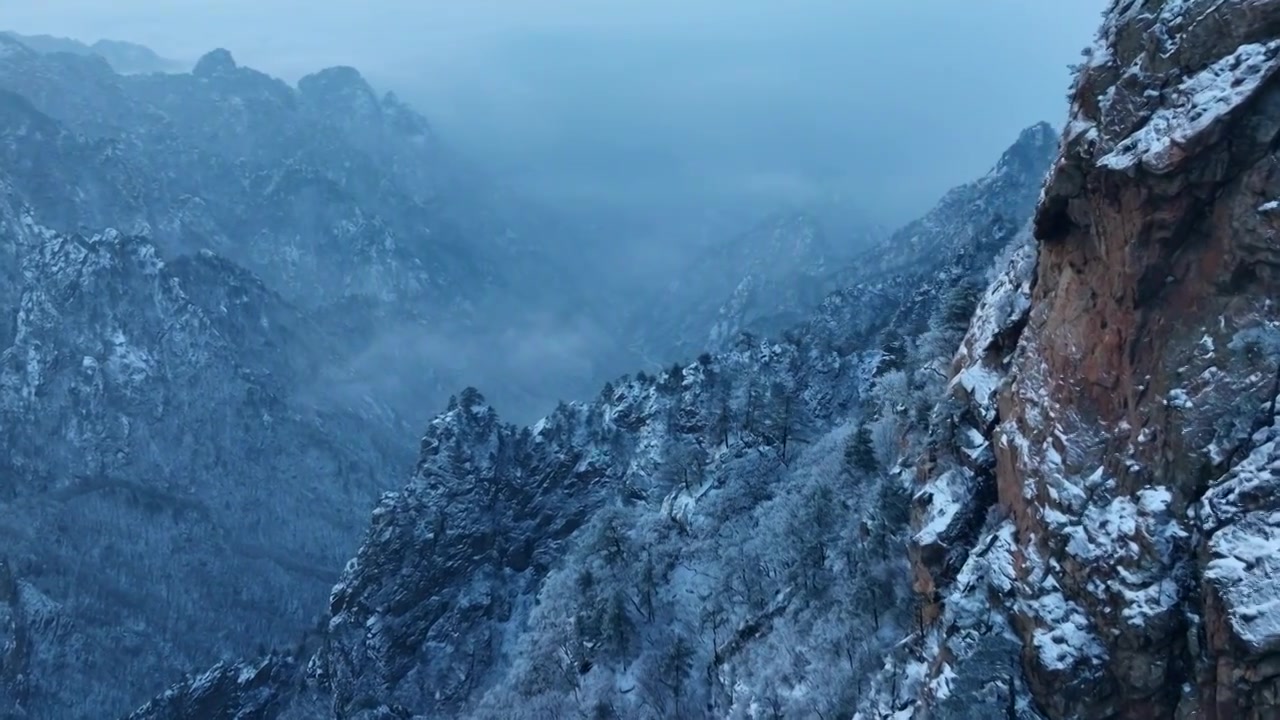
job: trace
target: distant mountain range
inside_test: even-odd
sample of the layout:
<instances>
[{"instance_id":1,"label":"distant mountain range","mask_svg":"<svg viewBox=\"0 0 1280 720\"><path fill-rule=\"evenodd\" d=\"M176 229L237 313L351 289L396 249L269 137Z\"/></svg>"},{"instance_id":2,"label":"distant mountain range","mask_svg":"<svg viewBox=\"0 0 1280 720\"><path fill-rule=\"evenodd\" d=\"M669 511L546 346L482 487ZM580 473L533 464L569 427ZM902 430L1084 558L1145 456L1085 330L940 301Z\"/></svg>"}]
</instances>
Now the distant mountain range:
<instances>
[{"instance_id":1,"label":"distant mountain range","mask_svg":"<svg viewBox=\"0 0 1280 720\"><path fill-rule=\"evenodd\" d=\"M517 417L529 417L563 397L594 397L612 367L628 367L637 346L655 358L692 357L716 328L768 330L754 320L798 317L822 295L797 289L835 265L808 218L777 222L736 242L751 249L723 273L741 281L699 283L716 258L694 256L667 308L685 308L681 343L623 320L640 301L579 266L573 226L502 191L449 151L425 118L390 94L377 94L354 68L334 67L304 77L295 87L238 64L226 50L211 51L183 73L143 49L2 34L0 40L0 257L0 493L4 572L0 595L14 621L0 638L15 654L0 667L1 696L38 715L97 717L101 707L124 711L173 675L255 647L293 643L313 620L381 491L400 485L413 463L409 437L466 384L481 384ZM726 321L720 308L757 275L777 297L755 297ZM132 668L126 683L111 680L125 664Z\"/></svg>"},{"instance_id":2,"label":"distant mountain range","mask_svg":"<svg viewBox=\"0 0 1280 720\"><path fill-rule=\"evenodd\" d=\"M102 58L118 73L125 74L187 72L191 64L162 57L149 48L134 43L103 39L87 44L77 40L47 35L26 35L5 31L5 35L40 53L67 53L84 56L94 56Z\"/></svg>"}]
</instances>

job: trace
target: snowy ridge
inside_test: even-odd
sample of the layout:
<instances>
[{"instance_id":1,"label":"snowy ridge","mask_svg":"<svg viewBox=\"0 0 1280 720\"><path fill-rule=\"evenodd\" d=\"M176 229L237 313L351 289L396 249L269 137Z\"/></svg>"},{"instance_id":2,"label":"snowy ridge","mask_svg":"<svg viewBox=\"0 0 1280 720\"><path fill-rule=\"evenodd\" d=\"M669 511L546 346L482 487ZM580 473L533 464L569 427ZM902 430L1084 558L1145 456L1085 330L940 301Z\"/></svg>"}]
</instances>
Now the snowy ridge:
<instances>
[{"instance_id":1,"label":"snowy ridge","mask_svg":"<svg viewBox=\"0 0 1280 720\"><path fill-rule=\"evenodd\" d=\"M271 656L252 663L220 663L207 671L167 690L162 694L127 716L126 720L160 720L176 717L246 720L277 716L291 696L280 692L281 688L294 684L291 677L295 671L288 657Z\"/></svg>"}]
</instances>

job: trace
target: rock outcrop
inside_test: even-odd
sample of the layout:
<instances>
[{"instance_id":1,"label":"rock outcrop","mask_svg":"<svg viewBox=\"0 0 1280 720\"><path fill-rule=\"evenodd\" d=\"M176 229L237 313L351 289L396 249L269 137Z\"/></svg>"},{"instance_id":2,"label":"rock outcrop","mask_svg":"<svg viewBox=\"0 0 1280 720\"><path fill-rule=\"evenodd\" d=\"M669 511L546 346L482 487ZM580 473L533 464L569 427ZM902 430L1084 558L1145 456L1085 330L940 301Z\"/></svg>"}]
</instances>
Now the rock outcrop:
<instances>
[{"instance_id":1,"label":"rock outcrop","mask_svg":"<svg viewBox=\"0 0 1280 720\"><path fill-rule=\"evenodd\" d=\"M938 623L922 641L930 678L920 690L937 707L974 644L971 619L995 608L995 626L1019 641L1030 705L1050 718L1198 718L1228 720L1276 717L1280 712L1280 578L1273 556L1280 525L1280 466L1275 463L1275 415L1280 365L1280 224L1280 153L1280 2L1242 0L1120 0L1113 2L1071 93L1071 116L1034 220L1033 275L1025 261L1003 276L1008 302L981 310L957 362L953 416L967 442L941 443L918 500L917 585Z\"/></svg>"},{"instance_id":2,"label":"rock outcrop","mask_svg":"<svg viewBox=\"0 0 1280 720\"><path fill-rule=\"evenodd\" d=\"M293 659L287 656L271 655L256 662L221 663L198 676L184 680L128 716L125 720L165 720L177 717L213 720L271 720L279 717L294 696L289 690L299 686L299 672Z\"/></svg>"}]
</instances>

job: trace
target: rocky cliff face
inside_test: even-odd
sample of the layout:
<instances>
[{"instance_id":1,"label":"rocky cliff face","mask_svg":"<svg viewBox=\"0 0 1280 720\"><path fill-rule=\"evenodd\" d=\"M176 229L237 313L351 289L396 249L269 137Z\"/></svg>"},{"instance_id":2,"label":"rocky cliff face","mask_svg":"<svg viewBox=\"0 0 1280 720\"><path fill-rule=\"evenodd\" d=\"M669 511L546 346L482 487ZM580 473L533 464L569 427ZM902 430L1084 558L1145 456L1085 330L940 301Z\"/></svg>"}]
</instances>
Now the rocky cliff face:
<instances>
[{"instance_id":1,"label":"rocky cliff face","mask_svg":"<svg viewBox=\"0 0 1280 720\"><path fill-rule=\"evenodd\" d=\"M1050 718L1267 718L1280 713L1280 633L1276 621L1280 592L1273 557L1277 536L1276 403L1280 366L1276 205L1280 183L1276 168L1280 121L1280 5L1272 1L1114 1L1072 91L1072 115L1034 220L1035 244L994 289L957 359L952 416L972 443L939 443L920 471L926 482L917 502L916 581L938 621L922 639L921 693L932 707L944 706L959 673L963 679L990 633L1019 643L1030 704Z\"/></svg>"}]
</instances>

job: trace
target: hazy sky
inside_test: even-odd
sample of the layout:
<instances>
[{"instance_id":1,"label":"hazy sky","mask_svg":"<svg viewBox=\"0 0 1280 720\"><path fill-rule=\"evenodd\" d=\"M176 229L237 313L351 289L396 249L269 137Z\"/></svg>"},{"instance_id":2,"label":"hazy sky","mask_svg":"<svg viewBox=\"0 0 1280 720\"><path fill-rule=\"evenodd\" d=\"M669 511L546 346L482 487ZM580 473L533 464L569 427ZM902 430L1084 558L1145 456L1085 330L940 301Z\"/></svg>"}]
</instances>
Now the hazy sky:
<instances>
[{"instance_id":1,"label":"hazy sky","mask_svg":"<svg viewBox=\"0 0 1280 720\"><path fill-rule=\"evenodd\" d=\"M165 55L188 60L217 45L230 49L238 60L292 80L310 70L334 64L354 64L379 85L412 100L453 144L521 187L560 203L641 208L646 212L682 212L730 206L767 213L783 203L834 206L890 224L923 210L947 188L984 172L1021 128L1040 120L1062 123L1068 70L1092 35L1104 0L447 0L7 0L0 9L0 27L93 40L102 37L143 42Z\"/></svg>"}]
</instances>

